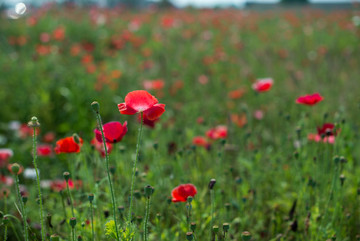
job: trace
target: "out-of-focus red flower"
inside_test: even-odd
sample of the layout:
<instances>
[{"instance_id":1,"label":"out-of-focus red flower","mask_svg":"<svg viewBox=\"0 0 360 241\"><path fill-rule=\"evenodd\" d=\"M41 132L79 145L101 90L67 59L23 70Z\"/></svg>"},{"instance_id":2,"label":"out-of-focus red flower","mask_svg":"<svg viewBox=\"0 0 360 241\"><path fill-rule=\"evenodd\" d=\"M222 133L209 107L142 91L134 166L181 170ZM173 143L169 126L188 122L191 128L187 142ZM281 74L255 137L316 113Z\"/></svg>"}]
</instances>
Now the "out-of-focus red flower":
<instances>
[{"instance_id":1,"label":"out-of-focus red flower","mask_svg":"<svg viewBox=\"0 0 360 241\"><path fill-rule=\"evenodd\" d=\"M172 202L186 202L188 197L190 196L193 197L197 194L197 190L195 186L192 184L182 184L173 189L171 194L172 196Z\"/></svg>"},{"instance_id":2,"label":"out-of-focus red flower","mask_svg":"<svg viewBox=\"0 0 360 241\"><path fill-rule=\"evenodd\" d=\"M197 146L201 146L207 149L208 148L210 147L210 144L205 137L201 136L195 136L192 141L193 144Z\"/></svg>"},{"instance_id":3,"label":"out-of-focus red flower","mask_svg":"<svg viewBox=\"0 0 360 241\"><path fill-rule=\"evenodd\" d=\"M173 18L169 16L164 16L161 20L161 25L165 28L170 28L174 26L174 22L175 22L174 18Z\"/></svg>"},{"instance_id":4,"label":"out-of-focus red flower","mask_svg":"<svg viewBox=\"0 0 360 241\"><path fill-rule=\"evenodd\" d=\"M55 180L50 183L50 187L53 191L58 192L62 190L66 189L66 181L64 180ZM73 188L79 189L82 185L82 181L80 180L75 181L75 182L71 179L68 180L69 188L70 189L75 189Z\"/></svg>"},{"instance_id":5,"label":"out-of-focus red flower","mask_svg":"<svg viewBox=\"0 0 360 241\"><path fill-rule=\"evenodd\" d=\"M60 41L64 40L65 36L65 28L62 26L57 27L53 32L52 35L55 40Z\"/></svg>"},{"instance_id":6,"label":"out-of-focus red flower","mask_svg":"<svg viewBox=\"0 0 360 241\"><path fill-rule=\"evenodd\" d=\"M119 122L113 121L115 122L109 122L103 125L103 130L105 138L105 142L110 143L116 143L121 141L124 136L127 132L127 121L125 121L123 125ZM94 130L94 131L97 141L101 143L103 142L101 131L97 129Z\"/></svg>"},{"instance_id":7,"label":"out-of-focus red flower","mask_svg":"<svg viewBox=\"0 0 360 241\"><path fill-rule=\"evenodd\" d=\"M247 123L247 118L245 114L241 115L236 114L232 114L231 117L231 121L239 127L241 128L244 127Z\"/></svg>"},{"instance_id":8,"label":"out-of-focus red flower","mask_svg":"<svg viewBox=\"0 0 360 241\"><path fill-rule=\"evenodd\" d=\"M228 131L227 126L221 125L218 126L214 128L212 128L206 132L206 136L213 140L220 139L225 139L227 137Z\"/></svg>"},{"instance_id":9,"label":"out-of-focus red flower","mask_svg":"<svg viewBox=\"0 0 360 241\"><path fill-rule=\"evenodd\" d=\"M263 79L258 79L252 86L253 89L258 92L262 92L269 91L271 88L273 84L273 79L271 78L265 78Z\"/></svg>"},{"instance_id":10,"label":"out-of-focus red flower","mask_svg":"<svg viewBox=\"0 0 360 241\"><path fill-rule=\"evenodd\" d=\"M73 137L71 136L72 137L67 137L59 140L56 142L56 146L54 149L56 154L65 153L76 153L80 152L80 148L82 143L83 143L83 141L80 137L80 145L76 143Z\"/></svg>"},{"instance_id":11,"label":"out-of-focus red flower","mask_svg":"<svg viewBox=\"0 0 360 241\"><path fill-rule=\"evenodd\" d=\"M137 113L142 112L146 114L149 120L153 120L159 118L165 111L165 105L163 104L159 104L157 99L145 90L136 90L127 94L125 98L125 102L123 103L118 104L118 108L121 114L132 115L136 114Z\"/></svg>"},{"instance_id":12,"label":"out-of-focus red flower","mask_svg":"<svg viewBox=\"0 0 360 241\"><path fill-rule=\"evenodd\" d=\"M10 186L14 183L14 179L13 178L9 176L5 176L0 174L0 183L5 184L5 185Z\"/></svg>"},{"instance_id":13,"label":"out-of-focus red flower","mask_svg":"<svg viewBox=\"0 0 360 241\"><path fill-rule=\"evenodd\" d=\"M197 123L199 124L203 124L204 122L204 117L201 116L197 118Z\"/></svg>"},{"instance_id":14,"label":"out-of-focus red flower","mask_svg":"<svg viewBox=\"0 0 360 241\"><path fill-rule=\"evenodd\" d=\"M103 143L98 141L95 137L90 143L90 144L94 146L96 150L100 153L102 157L105 157L105 151ZM108 154L110 154L112 150L113 146L111 143L106 142L106 145Z\"/></svg>"},{"instance_id":15,"label":"out-of-focus red flower","mask_svg":"<svg viewBox=\"0 0 360 241\"><path fill-rule=\"evenodd\" d=\"M338 133L334 132L335 125L331 123L326 123L321 127L317 127L317 129L318 135L323 136L323 135L336 136L337 134Z\"/></svg>"},{"instance_id":16,"label":"out-of-focus red flower","mask_svg":"<svg viewBox=\"0 0 360 241\"><path fill-rule=\"evenodd\" d=\"M145 80L143 83L144 88L147 90L160 90L164 88L165 84L165 83L162 79L159 79L155 80Z\"/></svg>"},{"instance_id":17,"label":"out-of-focus red flower","mask_svg":"<svg viewBox=\"0 0 360 241\"><path fill-rule=\"evenodd\" d=\"M143 117L143 124L151 128L154 128L155 127L155 123L159 121L161 119L159 118L152 120L148 119L147 115L144 112ZM141 114L137 114L139 115L137 116L139 123L141 120Z\"/></svg>"},{"instance_id":18,"label":"out-of-focus red flower","mask_svg":"<svg viewBox=\"0 0 360 241\"><path fill-rule=\"evenodd\" d=\"M322 138L322 136L318 134L310 133L308 135L308 140L318 142L323 141L325 143L334 144L335 142L335 136L331 135L333 136L326 136Z\"/></svg>"},{"instance_id":19,"label":"out-of-focus red flower","mask_svg":"<svg viewBox=\"0 0 360 241\"><path fill-rule=\"evenodd\" d=\"M309 105L311 106L314 105L319 102L323 100L323 98L319 93L315 93L310 95L300 96L301 97L297 98L296 103L300 104Z\"/></svg>"},{"instance_id":20,"label":"out-of-focus red flower","mask_svg":"<svg viewBox=\"0 0 360 241\"><path fill-rule=\"evenodd\" d=\"M51 37L49 33L43 32L45 33L42 33L40 34L40 38L39 38L42 43L46 43L50 41Z\"/></svg>"},{"instance_id":21,"label":"out-of-focus red flower","mask_svg":"<svg viewBox=\"0 0 360 241\"><path fill-rule=\"evenodd\" d=\"M38 156L42 156L46 157L48 156L52 156L53 152L52 154L52 146L48 144L42 144L37 146L37 154Z\"/></svg>"},{"instance_id":22,"label":"out-of-focus red flower","mask_svg":"<svg viewBox=\"0 0 360 241\"><path fill-rule=\"evenodd\" d=\"M203 85L207 84L209 80L207 76L205 75L200 75L198 78L198 82Z\"/></svg>"},{"instance_id":23,"label":"out-of-focus red flower","mask_svg":"<svg viewBox=\"0 0 360 241\"><path fill-rule=\"evenodd\" d=\"M33 136L33 128L30 127L26 124L22 124L18 130L18 134L20 138L24 139L30 136ZM38 135L40 131L39 128L36 128L36 135Z\"/></svg>"},{"instance_id":24,"label":"out-of-focus red flower","mask_svg":"<svg viewBox=\"0 0 360 241\"><path fill-rule=\"evenodd\" d=\"M50 143L54 141L55 139L55 133L53 132L47 132L43 137L43 141L47 143Z\"/></svg>"},{"instance_id":25,"label":"out-of-focus red flower","mask_svg":"<svg viewBox=\"0 0 360 241\"><path fill-rule=\"evenodd\" d=\"M13 163L7 165L7 169L8 169L10 173L14 174L16 173L13 173L12 168ZM17 175L21 174L23 172L24 168L22 165L18 164L19 166L20 167L18 172Z\"/></svg>"},{"instance_id":26,"label":"out-of-focus red flower","mask_svg":"<svg viewBox=\"0 0 360 241\"><path fill-rule=\"evenodd\" d=\"M0 168L5 167L7 165L9 158L13 156L13 151L11 149L5 148L1 148L0 151Z\"/></svg>"},{"instance_id":27,"label":"out-of-focus red flower","mask_svg":"<svg viewBox=\"0 0 360 241\"><path fill-rule=\"evenodd\" d=\"M242 97L244 95L245 91L245 90L241 88L239 89L238 89L231 91L228 93L228 97L231 99L238 99Z\"/></svg>"}]
</instances>

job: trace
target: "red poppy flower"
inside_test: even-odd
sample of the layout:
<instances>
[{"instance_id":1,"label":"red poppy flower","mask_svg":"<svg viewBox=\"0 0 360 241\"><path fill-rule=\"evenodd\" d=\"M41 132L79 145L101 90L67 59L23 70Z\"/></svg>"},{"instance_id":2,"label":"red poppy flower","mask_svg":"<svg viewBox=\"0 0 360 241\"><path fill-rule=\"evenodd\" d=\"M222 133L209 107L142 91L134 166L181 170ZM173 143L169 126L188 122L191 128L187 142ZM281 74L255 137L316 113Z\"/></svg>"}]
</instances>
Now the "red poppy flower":
<instances>
[{"instance_id":1,"label":"red poppy flower","mask_svg":"<svg viewBox=\"0 0 360 241\"><path fill-rule=\"evenodd\" d=\"M22 124L19 129L18 132L19 137L23 139L24 139L29 136L33 136L33 128L30 127L26 124ZM38 128L36 128L36 135L38 135L40 131L40 129Z\"/></svg>"},{"instance_id":2,"label":"red poppy flower","mask_svg":"<svg viewBox=\"0 0 360 241\"><path fill-rule=\"evenodd\" d=\"M6 148L2 148L1 150L0 148L0 168L3 167L5 167L8 162L9 158L13 156L13 151L10 149Z\"/></svg>"},{"instance_id":3,"label":"red poppy flower","mask_svg":"<svg viewBox=\"0 0 360 241\"><path fill-rule=\"evenodd\" d=\"M90 144L94 146L97 151L100 152L101 156L104 157L105 157L105 152L103 143L98 141L95 137L90 143ZM110 143L106 142L106 146L107 148L108 154L112 151L113 145Z\"/></svg>"},{"instance_id":4,"label":"red poppy flower","mask_svg":"<svg viewBox=\"0 0 360 241\"><path fill-rule=\"evenodd\" d=\"M197 193L197 191L196 187L192 184L182 184L173 189L171 194L172 196L172 202L186 202L188 197L190 196L194 197Z\"/></svg>"},{"instance_id":5,"label":"red poppy flower","mask_svg":"<svg viewBox=\"0 0 360 241\"><path fill-rule=\"evenodd\" d=\"M335 134L335 137L337 133L334 133L333 131L335 127L335 125L331 123L326 123L321 127L317 127L318 135L322 136L323 135L329 134L330 136L334 136Z\"/></svg>"},{"instance_id":6,"label":"red poppy flower","mask_svg":"<svg viewBox=\"0 0 360 241\"><path fill-rule=\"evenodd\" d=\"M219 139L223 139L227 137L227 127L223 125L220 125L216 127L211 129L206 132L206 136L214 140Z\"/></svg>"},{"instance_id":7,"label":"red poppy flower","mask_svg":"<svg viewBox=\"0 0 360 241\"><path fill-rule=\"evenodd\" d=\"M209 148L210 147L210 143L207 141L205 137L201 136L196 136L195 138L194 136L192 143L197 146L202 146L206 148Z\"/></svg>"},{"instance_id":8,"label":"red poppy flower","mask_svg":"<svg viewBox=\"0 0 360 241\"><path fill-rule=\"evenodd\" d=\"M144 112L143 117L143 124L151 128L154 128L155 127L155 123L159 121L161 119L159 118L152 120L148 119L147 115ZM138 114L138 118L137 116L139 123L141 120L141 116L142 115Z\"/></svg>"},{"instance_id":9,"label":"red poppy flower","mask_svg":"<svg viewBox=\"0 0 360 241\"><path fill-rule=\"evenodd\" d=\"M311 106L314 105L319 102L323 100L323 97L318 93L314 93L314 94L302 96L297 99L296 102L296 103L300 104L309 105Z\"/></svg>"},{"instance_id":10,"label":"red poppy flower","mask_svg":"<svg viewBox=\"0 0 360 241\"><path fill-rule=\"evenodd\" d=\"M103 125L103 130L105 138L105 142L110 143L116 143L121 141L124 136L127 132L127 122L125 121L123 125L119 122L114 122L109 122ZM101 143L103 142L101 131L97 129L94 130L94 131L96 139Z\"/></svg>"},{"instance_id":11,"label":"red poppy flower","mask_svg":"<svg viewBox=\"0 0 360 241\"><path fill-rule=\"evenodd\" d=\"M47 144L41 144L43 145L38 145L37 148L37 155L40 156L51 156L52 154L52 146Z\"/></svg>"},{"instance_id":12,"label":"red poppy flower","mask_svg":"<svg viewBox=\"0 0 360 241\"><path fill-rule=\"evenodd\" d=\"M80 147L81 145L77 144L72 136L71 137L67 137L59 140L56 142L56 146L54 149L56 154L65 153L76 153L80 152ZM80 137L80 143L82 144L83 142L83 141Z\"/></svg>"},{"instance_id":13,"label":"red poppy flower","mask_svg":"<svg viewBox=\"0 0 360 241\"><path fill-rule=\"evenodd\" d=\"M58 192L65 189L67 185L65 180L53 180L55 181L51 181L50 188L54 191ZM79 189L82 185L82 181L80 180L75 181L75 182L71 179L68 180L69 188L70 189L75 189L73 188Z\"/></svg>"},{"instance_id":14,"label":"red poppy flower","mask_svg":"<svg viewBox=\"0 0 360 241\"><path fill-rule=\"evenodd\" d=\"M159 104L157 99L145 90L137 90L131 92L127 94L125 98L125 102L123 103L118 104L118 108L121 114L132 115L136 114L137 113L142 112L147 115L148 120L153 120L158 118L164 113L165 109L165 105L163 104Z\"/></svg>"},{"instance_id":15,"label":"red poppy flower","mask_svg":"<svg viewBox=\"0 0 360 241\"><path fill-rule=\"evenodd\" d=\"M53 132L48 132L44 135L43 140L44 142L49 143L53 142L55 139L55 133Z\"/></svg>"},{"instance_id":16,"label":"red poppy flower","mask_svg":"<svg viewBox=\"0 0 360 241\"><path fill-rule=\"evenodd\" d=\"M238 99L242 97L244 95L245 91L245 90L241 88L239 89L238 89L231 91L228 93L228 97L231 99Z\"/></svg>"},{"instance_id":17,"label":"red poppy flower","mask_svg":"<svg viewBox=\"0 0 360 241\"><path fill-rule=\"evenodd\" d=\"M158 90L163 89L165 85L165 82L161 79L157 79L159 80L145 80L143 83L144 88L148 90L153 90L151 89Z\"/></svg>"},{"instance_id":18,"label":"red poppy flower","mask_svg":"<svg viewBox=\"0 0 360 241\"><path fill-rule=\"evenodd\" d=\"M10 186L14 183L14 179L13 178L9 176L5 176L0 174L0 183L2 183L8 186Z\"/></svg>"},{"instance_id":19,"label":"red poppy flower","mask_svg":"<svg viewBox=\"0 0 360 241\"><path fill-rule=\"evenodd\" d=\"M252 86L253 89L258 92L262 92L269 91L271 88L273 84L273 79L271 78L265 78L263 79L258 79Z\"/></svg>"}]
</instances>

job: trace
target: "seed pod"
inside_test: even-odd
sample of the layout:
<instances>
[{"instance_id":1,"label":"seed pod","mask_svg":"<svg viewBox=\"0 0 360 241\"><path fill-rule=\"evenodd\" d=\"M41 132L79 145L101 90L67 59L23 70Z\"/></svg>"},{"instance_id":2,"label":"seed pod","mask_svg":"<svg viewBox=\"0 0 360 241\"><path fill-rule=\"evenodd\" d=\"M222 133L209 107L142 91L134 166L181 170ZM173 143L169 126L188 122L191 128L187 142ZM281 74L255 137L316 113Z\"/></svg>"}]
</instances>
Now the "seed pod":
<instances>
[{"instance_id":1,"label":"seed pod","mask_svg":"<svg viewBox=\"0 0 360 241\"><path fill-rule=\"evenodd\" d=\"M224 232L228 232L228 231L230 227L229 223L223 223L223 228Z\"/></svg>"},{"instance_id":2,"label":"seed pod","mask_svg":"<svg viewBox=\"0 0 360 241\"><path fill-rule=\"evenodd\" d=\"M247 231L243 231L245 232L242 232L241 236L243 241L249 241L252 237L251 233Z\"/></svg>"},{"instance_id":3,"label":"seed pod","mask_svg":"<svg viewBox=\"0 0 360 241\"><path fill-rule=\"evenodd\" d=\"M50 236L50 241L60 241L60 237L56 234L54 234Z\"/></svg>"},{"instance_id":4,"label":"seed pod","mask_svg":"<svg viewBox=\"0 0 360 241\"><path fill-rule=\"evenodd\" d=\"M99 113L100 106L98 102L96 101L95 101L91 103L91 106L94 112Z\"/></svg>"},{"instance_id":5,"label":"seed pod","mask_svg":"<svg viewBox=\"0 0 360 241\"><path fill-rule=\"evenodd\" d=\"M70 177L70 173L69 172L65 172L64 171L63 176L66 181L67 183Z\"/></svg>"},{"instance_id":6,"label":"seed pod","mask_svg":"<svg viewBox=\"0 0 360 241\"><path fill-rule=\"evenodd\" d=\"M75 217L74 217L70 218L70 219L69 223L72 228L75 228L77 222Z\"/></svg>"},{"instance_id":7,"label":"seed pod","mask_svg":"<svg viewBox=\"0 0 360 241\"><path fill-rule=\"evenodd\" d=\"M92 203L94 199L94 194L89 194L88 197L89 202Z\"/></svg>"},{"instance_id":8,"label":"seed pod","mask_svg":"<svg viewBox=\"0 0 360 241\"><path fill-rule=\"evenodd\" d=\"M147 198L151 198L150 197L153 193L154 192L154 188L152 186L148 185L144 188L145 194L145 195Z\"/></svg>"},{"instance_id":9,"label":"seed pod","mask_svg":"<svg viewBox=\"0 0 360 241\"><path fill-rule=\"evenodd\" d=\"M37 118L38 117L33 116L29 122L28 121L28 126L31 127L40 127L40 124Z\"/></svg>"},{"instance_id":10,"label":"seed pod","mask_svg":"<svg viewBox=\"0 0 360 241\"><path fill-rule=\"evenodd\" d=\"M193 232L187 232L186 234L187 240L191 241L192 239L193 241Z\"/></svg>"},{"instance_id":11,"label":"seed pod","mask_svg":"<svg viewBox=\"0 0 360 241\"><path fill-rule=\"evenodd\" d=\"M216 179L211 179L208 186L211 191L213 189L216 182Z\"/></svg>"}]
</instances>

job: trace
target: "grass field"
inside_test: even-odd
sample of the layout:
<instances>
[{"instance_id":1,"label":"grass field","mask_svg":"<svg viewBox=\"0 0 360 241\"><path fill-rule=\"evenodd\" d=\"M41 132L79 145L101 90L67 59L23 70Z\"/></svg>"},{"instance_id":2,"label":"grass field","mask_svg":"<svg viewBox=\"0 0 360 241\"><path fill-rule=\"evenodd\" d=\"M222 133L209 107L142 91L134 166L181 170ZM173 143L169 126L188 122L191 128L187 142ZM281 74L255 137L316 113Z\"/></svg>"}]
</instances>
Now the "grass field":
<instances>
[{"instance_id":1,"label":"grass field","mask_svg":"<svg viewBox=\"0 0 360 241\"><path fill-rule=\"evenodd\" d=\"M360 153L359 149L360 107L360 13L357 9L326 12L308 9L260 12L235 10L148 10L133 12L120 9L90 9L58 8L49 5L31 11L28 15L15 20L2 16L0 22L0 186L0 240L58 240L54 233L62 240L277 240L332 240L351 241L360 239ZM104 139L109 153L105 156Z\"/></svg>"}]
</instances>

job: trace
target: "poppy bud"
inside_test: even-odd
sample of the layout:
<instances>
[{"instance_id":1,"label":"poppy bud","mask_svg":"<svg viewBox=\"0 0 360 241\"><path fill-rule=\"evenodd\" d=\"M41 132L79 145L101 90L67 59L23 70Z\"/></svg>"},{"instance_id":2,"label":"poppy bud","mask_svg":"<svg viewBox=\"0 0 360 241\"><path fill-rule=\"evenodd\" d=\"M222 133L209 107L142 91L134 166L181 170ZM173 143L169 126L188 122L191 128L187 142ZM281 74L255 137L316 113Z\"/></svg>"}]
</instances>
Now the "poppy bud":
<instances>
[{"instance_id":1,"label":"poppy bud","mask_svg":"<svg viewBox=\"0 0 360 241\"><path fill-rule=\"evenodd\" d=\"M69 223L72 228L75 228L77 222L75 217L74 217L70 218L70 219Z\"/></svg>"},{"instance_id":2,"label":"poppy bud","mask_svg":"<svg viewBox=\"0 0 360 241\"><path fill-rule=\"evenodd\" d=\"M343 187L344 182L346 178L342 173L340 176L341 187L342 185Z\"/></svg>"},{"instance_id":3,"label":"poppy bud","mask_svg":"<svg viewBox=\"0 0 360 241\"><path fill-rule=\"evenodd\" d=\"M335 234L331 237L331 241L336 241L336 235Z\"/></svg>"},{"instance_id":4,"label":"poppy bud","mask_svg":"<svg viewBox=\"0 0 360 241\"><path fill-rule=\"evenodd\" d=\"M141 194L139 190L134 190L134 193L133 193L136 198L139 199L141 198Z\"/></svg>"},{"instance_id":5,"label":"poppy bud","mask_svg":"<svg viewBox=\"0 0 360 241\"><path fill-rule=\"evenodd\" d=\"M145 194L145 195L147 198L151 198L150 197L153 193L154 192L154 188L152 186L148 185L144 188Z\"/></svg>"},{"instance_id":6,"label":"poppy bud","mask_svg":"<svg viewBox=\"0 0 360 241\"><path fill-rule=\"evenodd\" d=\"M99 113L99 111L100 107L98 102L96 101L95 101L91 103L91 106L94 112Z\"/></svg>"},{"instance_id":7,"label":"poppy bud","mask_svg":"<svg viewBox=\"0 0 360 241\"><path fill-rule=\"evenodd\" d=\"M223 227L224 232L227 232L228 231L230 227L229 223L225 223L224 222Z\"/></svg>"},{"instance_id":8,"label":"poppy bud","mask_svg":"<svg viewBox=\"0 0 360 241\"><path fill-rule=\"evenodd\" d=\"M119 213L123 213L124 209L125 209L124 206L119 206L118 209Z\"/></svg>"},{"instance_id":9,"label":"poppy bud","mask_svg":"<svg viewBox=\"0 0 360 241\"><path fill-rule=\"evenodd\" d=\"M11 171L16 175L20 174L19 173L20 168L19 164L15 163L11 165Z\"/></svg>"},{"instance_id":10,"label":"poppy bud","mask_svg":"<svg viewBox=\"0 0 360 241\"><path fill-rule=\"evenodd\" d=\"M54 234L50 236L50 241L60 241L60 239L58 235Z\"/></svg>"},{"instance_id":11,"label":"poppy bud","mask_svg":"<svg viewBox=\"0 0 360 241\"><path fill-rule=\"evenodd\" d=\"M88 197L89 202L92 203L94 199L94 194L89 194Z\"/></svg>"},{"instance_id":12,"label":"poppy bud","mask_svg":"<svg viewBox=\"0 0 360 241\"><path fill-rule=\"evenodd\" d=\"M75 142L75 143L80 144L81 144L80 138L78 134L76 133L75 132L72 136Z\"/></svg>"},{"instance_id":13,"label":"poppy bud","mask_svg":"<svg viewBox=\"0 0 360 241\"><path fill-rule=\"evenodd\" d=\"M9 220L7 216L5 216L4 218L3 216L3 221L4 225L5 225L9 224Z\"/></svg>"},{"instance_id":14,"label":"poppy bud","mask_svg":"<svg viewBox=\"0 0 360 241\"><path fill-rule=\"evenodd\" d=\"M242 182L242 178L241 177L237 177L236 176L235 181L237 184L241 184Z\"/></svg>"},{"instance_id":15,"label":"poppy bud","mask_svg":"<svg viewBox=\"0 0 360 241\"><path fill-rule=\"evenodd\" d=\"M359 241L360 241L360 234L357 234L356 236L356 240Z\"/></svg>"},{"instance_id":16,"label":"poppy bud","mask_svg":"<svg viewBox=\"0 0 360 241\"><path fill-rule=\"evenodd\" d=\"M216 179L211 179L208 186L211 191L213 189L216 182Z\"/></svg>"},{"instance_id":17,"label":"poppy bud","mask_svg":"<svg viewBox=\"0 0 360 241\"><path fill-rule=\"evenodd\" d=\"M190 230L191 228L192 232L195 232L196 227L196 223L194 222L193 221L190 225Z\"/></svg>"},{"instance_id":18,"label":"poppy bud","mask_svg":"<svg viewBox=\"0 0 360 241\"><path fill-rule=\"evenodd\" d=\"M105 218L108 218L110 214L109 210L104 210L104 214Z\"/></svg>"},{"instance_id":19,"label":"poppy bud","mask_svg":"<svg viewBox=\"0 0 360 241\"><path fill-rule=\"evenodd\" d=\"M187 199L187 201L190 205L193 200L193 197L192 196L188 196Z\"/></svg>"},{"instance_id":20,"label":"poppy bud","mask_svg":"<svg viewBox=\"0 0 360 241\"><path fill-rule=\"evenodd\" d=\"M251 233L247 231L243 231L245 232L242 232L241 236L243 241L249 241L252 237Z\"/></svg>"},{"instance_id":21,"label":"poppy bud","mask_svg":"<svg viewBox=\"0 0 360 241\"><path fill-rule=\"evenodd\" d=\"M113 176L115 174L116 170L117 169L113 166L112 166L108 169L110 169L110 172Z\"/></svg>"},{"instance_id":22,"label":"poppy bud","mask_svg":"<svg viewBox=\"0 0 360 241\"><path fill-rule=\"evenodd\" d=\"M158 148L158 143L156 141L153 145L153 147L156 151Z\"/></svg>"},{"instance_id":23,"label":"poppy bud","mask_svg":"<svg viewBox=\"0 0 360 241\"><path fill-rule=\"evenodd\" d=\"M230 203L225 203L225 207L227 211L230 211L231 205Z\"/></svg>"},{"instance_id":24,"label":"poppy bud","mask_svg":"<svg viewBox=\"0 0 360 241\"><path fill-rule=\"evenodd\" d=\"M26 196L22 196L22 201L25 205L27 203L28 199L28 197Z\"/></svg>"},{"instance_id":25,"label":"poppy bud","mask_svg":"<svg viewBox=\"0 0 360 241\"><path fill-rule=\"evenodd\" d=\"M186 234L187 240L191 241L192 239L193 241L193 232L187 232Z\"/></svg>"},{"instance_id":26,"label":"poppy bud","mask_svg":"<svg viewBox=\"0 0 360 241\"><path fill-rule=\"evenodd\" d=\"M83 239L81 235L79 235L77 239L78 241L82 241Z\"/></svg>"},{"instance_id":27,"label":"poppy bud","mask_svg":"<svg viewBox=\"0 0 360 241\"><path fill-rule=\"evenodd\" d=\"M219 229L220 228L216 225L215 224L212 228L212 229L214 233L218 233Z\"/></svg>"},{"instance_id":28,"label":"poppy bud","mask_svg":"<svg viewBox=\"0 0 360 241\"><path fill-rule=\"evenodd\" d=\"M37 117L33 116L29 122L28 121L28 126L31 127L40 127L40 123L38 121Z\"/></svg>"},{"instance_id":29,"label":"poppy bud","mask_svg":"<svg viewBox=\"0 0 360 241\"><path fill-rule=\"evenodd\" d=\"M297 151L294 152L294 156L297 160L299 156L299 152Z\"/></svg>"},{"instance_id":30,"label":"poppy bud","mask_svg":"<svg viewBox=\"0 0 360 241\"><path fill-rule=\"evenodd\" d=\"M340 160L340 157L338 156L334 156L333 161L334 159L335 164L338 164Z\"/></svg>"},{"instance_id":31,"label":"poppy bud","mask_svg":"<svg viewBox=\"0 0 360 241\"><path fill-rule=\"evenodd\" d=\"M84 228L86 223L84 222L82 222L81 225L82 228Z\"/></svg>"},{"instance_id":32,"label":"poppy bud","mask_svg":"<svg viewBox=\"0 0 360 241\"><path fill-rule=\"evenodd\" d=\"M141 223L143 218L142 216L136 216L136 219L138 223Z\"/></svg>"},{"instance_id":33,"label":"poppy bud","mask_svg":"<svg viewBox=\"0 0 360 241\"><path fill-rule=\"evenodd\" d=\"M70 173L69 172L65 172L64 171L63 176L66 181L67 183L70 177Z\"/></svg>"},{"instance_id":34,"label":"poppy bud","mask_svg":"<svg viewBox=\"0 0 360 241\"><path fill-rule=\"evenodd\" d=\"M347 161L345 157L343 156L340 157L340 162L342 163L346 163Z\"/></svg>"}]
</instances>

